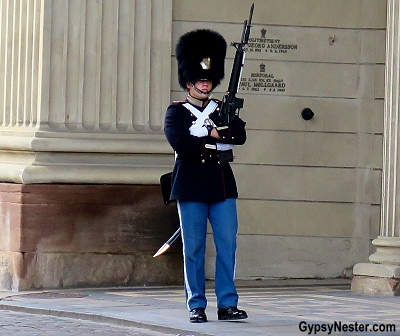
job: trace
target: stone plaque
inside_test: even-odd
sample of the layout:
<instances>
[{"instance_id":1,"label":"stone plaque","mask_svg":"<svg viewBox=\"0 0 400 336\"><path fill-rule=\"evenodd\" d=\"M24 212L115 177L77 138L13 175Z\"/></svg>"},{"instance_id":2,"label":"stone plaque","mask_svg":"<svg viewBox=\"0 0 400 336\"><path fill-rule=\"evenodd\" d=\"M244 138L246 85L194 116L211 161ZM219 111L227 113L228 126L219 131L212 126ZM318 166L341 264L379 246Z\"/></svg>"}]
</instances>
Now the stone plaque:
<instances>
[{"instance_id":1,"label":"stone plaque","mask_svg":"<svg viewBox=\"0 0 400 336\"><path fill-rule=\"evenodd\" d=\"M240 83L239 87L239 91L249 92L274 92L278 93L281 92L285 92L286 83L283 78L278 77L271 72L266 72L266 65L263 63L261 63L257 72L251 72L248 77L242 77Z\"/></svg>"}]
</instances>

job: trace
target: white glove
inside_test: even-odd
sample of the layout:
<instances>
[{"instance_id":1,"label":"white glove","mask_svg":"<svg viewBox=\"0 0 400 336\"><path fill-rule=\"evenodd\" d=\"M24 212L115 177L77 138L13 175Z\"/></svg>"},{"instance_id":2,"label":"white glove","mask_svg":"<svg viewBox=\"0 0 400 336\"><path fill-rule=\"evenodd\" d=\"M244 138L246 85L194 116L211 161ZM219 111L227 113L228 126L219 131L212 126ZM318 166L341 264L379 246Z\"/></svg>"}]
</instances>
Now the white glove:
<instances>
[{"instance_id":1,"label":"white glove","mask_svg":"<svg viewBox=\"0 0 400 336\"><path fill-rule=\"evenodd\" d=\"M201 137L208 136L208 129L204 126L199 126L195 124L189 128L190 132L190 134L197 137Z\"/></svg>"},{"instance_id":2,"label":"white glove","mask_svg":"<svg viewBox=\"0 0 400 336\"><path fill-rule=\"evenodd\" d=\"M217 148L217 150L224 151L226 151L234 148L236 146L233 144L217 143L216 142Z\"/></svg>"}]
</instances>

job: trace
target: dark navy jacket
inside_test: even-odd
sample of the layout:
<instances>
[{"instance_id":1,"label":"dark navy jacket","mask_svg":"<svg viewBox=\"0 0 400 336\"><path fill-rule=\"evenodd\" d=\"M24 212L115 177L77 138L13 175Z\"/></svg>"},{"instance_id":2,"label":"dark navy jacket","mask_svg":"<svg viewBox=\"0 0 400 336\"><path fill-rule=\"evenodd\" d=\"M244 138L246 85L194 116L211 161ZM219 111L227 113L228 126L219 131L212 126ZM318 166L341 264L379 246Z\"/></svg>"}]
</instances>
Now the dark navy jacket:
<instances>
[{"instance_id":1,"label":"dark navy jacket","mask_svg":"<svg viewBox=\"0 0 400 336\"><path fill-rule=\"evenodd\" d=\"M164 131L167 139L177 155L172 176L172 183L171 200L209 202L216 202L225 200L227 198L237 198L238 195L235 178L229 163L219 161L219 152L215 147L216 143L228 143L238 145L245 144L246 138L245 123L238 117L227 127L217 129L221 139L216 139L208 136L204 137L198 137L191 135L189 129L197 118L187 109L182 104L186 102L175 102L170 105L166 112ZM210 118L215 122L219 106L217 110L210 114Z\"/></svg>"}]
</instances>

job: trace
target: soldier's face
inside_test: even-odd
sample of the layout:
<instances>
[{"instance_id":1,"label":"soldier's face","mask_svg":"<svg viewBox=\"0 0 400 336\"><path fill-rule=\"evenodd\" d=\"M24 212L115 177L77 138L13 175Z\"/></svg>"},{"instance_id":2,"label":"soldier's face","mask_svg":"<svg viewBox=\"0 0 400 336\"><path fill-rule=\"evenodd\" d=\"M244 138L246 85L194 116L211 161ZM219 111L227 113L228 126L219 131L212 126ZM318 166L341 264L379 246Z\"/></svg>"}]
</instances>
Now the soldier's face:
<instances>
[{"instance_id":1,"label":"soldier's face","mask_svg":"<svg viewBox=\"0 0 400 336\"><path fill-rule=\"evenodd\" d=\"M194 83L192 87L192 85L188 83L187 86L189 90L189 94L193 97L197 99L203 99L208 97L212 89L212 83L210 80L204 79L206 80L199 80Z\"/></svg>"}]
</instances>

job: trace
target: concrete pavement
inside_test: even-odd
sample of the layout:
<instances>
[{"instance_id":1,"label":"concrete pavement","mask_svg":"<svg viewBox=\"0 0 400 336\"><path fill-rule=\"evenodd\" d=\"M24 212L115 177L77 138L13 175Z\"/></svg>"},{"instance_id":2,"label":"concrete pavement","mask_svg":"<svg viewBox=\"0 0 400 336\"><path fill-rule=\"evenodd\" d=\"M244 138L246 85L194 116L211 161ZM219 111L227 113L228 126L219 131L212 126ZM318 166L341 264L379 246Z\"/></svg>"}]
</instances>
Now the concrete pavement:
<instances>
[{"instance_id":1,"label":"concrete pavement","mask_svg":"<svg viewBox=\"0 0 400 336\"><path fill-rule=\"evenodd\" d=\"M115 324L64 317L11 311L5 310L0 310L0 336L71 336L75 335L84 336L110 336L114 335L123 336L164 336L166 333L157 332L141 328L129 326L120 326Z\"/></svg>"},{"instance_id":2,"label":"concrete pavement","mask_svg":"<svg viewBox=\"0 0 400 336\"><path fill-rule=\"evenodd\" d=\"M281 336L302 335L383 335L387 336L400 335L400 297L383 297L361 296L351 293L349 279L334 279L330 280L283 280L237 281L240 298L239 308L247 310L249 319L235 322L223 322L217 320L213 282L208 283L207 291L209 304L206 310L209 322L200 324L189 323L188 312L185 306L184 293L182 287L83 289L53 290L30 292L0 292L0 308L5 311L46 315L46 318L53 317L73 318L77 321L99 322L116 326L113 335L152 335L151 333L164 335L199 336L204 335L227 336L277 335ZM124 333L119 327L131 328L132 334ZM142 330L143 334L135 332Z\"/></svg>"}]
</instances>

